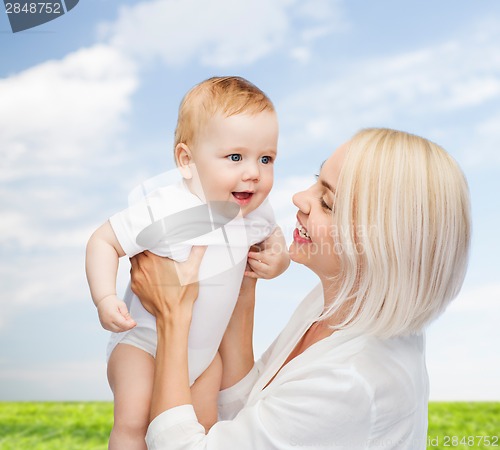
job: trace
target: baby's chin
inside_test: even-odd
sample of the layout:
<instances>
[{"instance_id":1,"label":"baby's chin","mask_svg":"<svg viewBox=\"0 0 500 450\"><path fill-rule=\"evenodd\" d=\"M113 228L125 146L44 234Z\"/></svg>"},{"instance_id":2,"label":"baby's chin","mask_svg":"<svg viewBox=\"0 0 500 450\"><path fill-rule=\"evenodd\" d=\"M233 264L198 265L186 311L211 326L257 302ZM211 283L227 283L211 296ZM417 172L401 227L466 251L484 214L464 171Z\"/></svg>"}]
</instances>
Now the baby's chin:
<instances>
[{"instance_id":1,"label":"baby's chin","mask_svg":"<svg viewBox=\"0 0 500 450\"><path fill-rule=\"evenodd\" d=\"M218 221L220 220L225 221L223 217L230 221L239 216L240 217L246 215L245 211L244 213L245 208L241 207L233 198L225 199L216 198L218 199L211 198L213 199L206 199L206 201L209 205L211 212L213 220Z\"/></svg>"}]
</instances>

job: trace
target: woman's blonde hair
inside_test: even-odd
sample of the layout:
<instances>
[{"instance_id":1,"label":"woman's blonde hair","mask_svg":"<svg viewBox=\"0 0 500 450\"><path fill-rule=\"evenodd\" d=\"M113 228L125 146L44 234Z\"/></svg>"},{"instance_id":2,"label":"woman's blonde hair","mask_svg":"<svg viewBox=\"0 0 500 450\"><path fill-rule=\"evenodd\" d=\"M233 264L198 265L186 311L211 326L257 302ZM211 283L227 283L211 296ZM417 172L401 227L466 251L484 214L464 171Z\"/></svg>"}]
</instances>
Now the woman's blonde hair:
<instances>
[{"instance_id":1,"label":"woman's blonde hair","mask_svg":"<svg viewBox=\"0 0 500 450\"><path fill-rule=\"evenodd\" d=\"M233 76L226 77L212 77L194 86L184 97L180 104L174 142L174 149L180 142L191 146L196 139L196 135L216 113L220 113L227 117L241 113L254 114L266 111L275 112L274 105L264 92L244 78Z\"/></svg>"},{"instance_id":2,"label":"woman's blonde hair","mask_svg":"<svg viewBox=\"0 0 500 450\"><path fill-rule=\"evenodd\" d=\"M338 181L334 217L335 240L341 264L340 289L332 306L324 314L325 318L340 310L349 312L338 328L355 328L376 336L387 337L416 333L441 313L460 290L465 276L468 261L471 233L470 202L466 179L454 159L441 147L423 138L403 132L387 129L366 129L357 133L350 142Z\"/></svg>"}]
</instances>

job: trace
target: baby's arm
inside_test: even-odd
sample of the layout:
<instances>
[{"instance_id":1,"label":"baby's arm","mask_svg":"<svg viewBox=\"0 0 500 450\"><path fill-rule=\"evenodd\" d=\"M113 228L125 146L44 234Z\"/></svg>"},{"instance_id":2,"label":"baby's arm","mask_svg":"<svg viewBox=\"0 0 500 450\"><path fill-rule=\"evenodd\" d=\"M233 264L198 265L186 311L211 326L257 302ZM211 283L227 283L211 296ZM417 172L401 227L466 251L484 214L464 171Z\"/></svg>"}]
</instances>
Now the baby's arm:
<instances>
[{"instance_id":1,"label":"baby's arm","mask_svg":"<svg viewBox=\"0 0 500 450\"><path fill-rule=\"evenodd\" d=\"M132 328L136 325L135 321L130 317L126 304L116 296L116 280L119 257L126 255L118 241L109 221L107 221L93 233L88 242L86 252L86 272L92 298L97 307L100 321L103 327L109 331L118 332L125 331Z\"/></svg>"},{"instance_id":2,"label":"baby's arm","mask_svg":"<svg viewBox=\"0 0 500 450\"><path fill-rule=\"evenodd\" d=\"M248 265L250 270L245 271L245 275L252 278L261 278L268 279L275 278L286 270L290 263L290 259L283 233L280 227L276 227L271 235L264 241L256 246L254 246L248 254Z\"/></svg>"}]
</instances>

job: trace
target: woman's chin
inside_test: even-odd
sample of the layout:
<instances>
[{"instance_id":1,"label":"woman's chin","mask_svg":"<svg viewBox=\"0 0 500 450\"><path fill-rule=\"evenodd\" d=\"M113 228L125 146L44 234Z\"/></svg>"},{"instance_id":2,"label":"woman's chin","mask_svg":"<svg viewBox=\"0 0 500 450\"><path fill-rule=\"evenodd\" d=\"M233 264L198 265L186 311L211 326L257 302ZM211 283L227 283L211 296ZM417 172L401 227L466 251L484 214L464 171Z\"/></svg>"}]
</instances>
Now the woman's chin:
<instances>
[{"instance_id":1,"label":"woman's chin","mask_svg":"<svg viewBox=\"0 0 500 450\"><path fill-rule=\"evenodd\" d=\"M299 264L307 265L308 260L307 253L304 248L304 246L295 242L292 242L289 248L289 254L291 261L292 261Z\"/></svg>"}]
</instances>

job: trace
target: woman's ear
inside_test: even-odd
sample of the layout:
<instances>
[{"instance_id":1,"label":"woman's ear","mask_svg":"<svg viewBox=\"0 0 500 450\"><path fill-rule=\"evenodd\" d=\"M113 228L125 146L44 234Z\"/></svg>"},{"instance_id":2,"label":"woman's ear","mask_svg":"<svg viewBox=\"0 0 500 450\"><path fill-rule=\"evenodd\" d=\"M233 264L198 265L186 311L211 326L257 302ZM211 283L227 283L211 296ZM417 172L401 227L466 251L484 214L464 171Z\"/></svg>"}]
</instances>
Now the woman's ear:
<instances>
[{"instance_id":1,"label":"woman's ear","mask_svg":"<svg viewBox=\"0 0 500 450\"><path fill-rule=\"evenodd\" d=\"M176 164L184 179L191 179L193 176L190 165L194 164L191 151L187 145L183 143L179 143L175 148L174 152Z\"/></svg>"}]
</instances>

